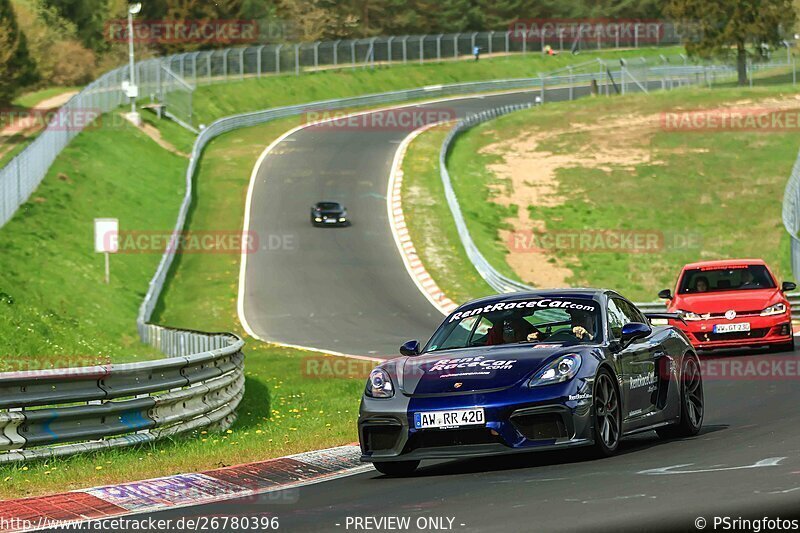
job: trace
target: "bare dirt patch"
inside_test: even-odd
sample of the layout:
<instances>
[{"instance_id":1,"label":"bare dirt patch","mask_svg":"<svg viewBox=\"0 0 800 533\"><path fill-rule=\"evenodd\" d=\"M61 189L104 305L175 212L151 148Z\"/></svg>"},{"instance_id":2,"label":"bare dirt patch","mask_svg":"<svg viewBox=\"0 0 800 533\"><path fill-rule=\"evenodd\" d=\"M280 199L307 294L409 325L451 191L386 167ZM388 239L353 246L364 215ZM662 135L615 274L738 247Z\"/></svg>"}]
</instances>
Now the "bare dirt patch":
<instances>
[{"instance_id":1,"label":"bare dirt patch","mask_svg":"<svg viewBox=\"0 0 800 533\"><path fill-rule=\"evenodd\" d=\"M574 122L562 128L539 128L533 125L516 137L487 145L480 152L499 156L501 161L488 167L498 180L492 187L491 196L493 201L505 207L516 206L516 216L506 219L512 230L501 230L500 237L507 246L507 262L524 281L543 288L564 287L573 273L566 265L572 258L559 258L545 251L520 250L512 245L516 232L545 231L545 221L532 219L528 208L532 206L551 207L562 205L567 197L560 189L557 172L562 169L579 168L594 169L607 173L622 171L635 172L637 164L660 165L659 155L669 153L663 149L654 153L651 144L652 137L664 127L662 113L644 115L605 115L586 122ZM800 94L781 99L770 98L757 101L741 100L703 111L711 112L730 109L780 111L800 108ZM559 145L578 136L582 141L580 150L559 151ZM707 149L684 148L672 150L679 153L705 153ZM711 202L707 196L699 198L701 203ZM571 190L569 196L580 195L580 191Z\"/></svg>"}]
</instances>

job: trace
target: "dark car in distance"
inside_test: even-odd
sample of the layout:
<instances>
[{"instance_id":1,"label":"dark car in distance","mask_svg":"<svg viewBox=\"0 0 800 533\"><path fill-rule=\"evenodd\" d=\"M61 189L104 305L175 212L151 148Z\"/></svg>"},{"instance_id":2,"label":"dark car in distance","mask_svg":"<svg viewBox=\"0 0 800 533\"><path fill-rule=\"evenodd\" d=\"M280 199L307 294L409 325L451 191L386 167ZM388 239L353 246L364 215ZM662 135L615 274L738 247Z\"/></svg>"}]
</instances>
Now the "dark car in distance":
<instances>
[{"instance_id":1,"label":"dark car in distance","mask_svg":"<svg viewBox=\"0 0 800 533\"><path fill-rule=\"evenodd\" d=\"M348 226L350 223L346 207L337 202L329 201L323 201L317 203L311 207L310 220L313 226Z\"/></svg>"}]
</instances>

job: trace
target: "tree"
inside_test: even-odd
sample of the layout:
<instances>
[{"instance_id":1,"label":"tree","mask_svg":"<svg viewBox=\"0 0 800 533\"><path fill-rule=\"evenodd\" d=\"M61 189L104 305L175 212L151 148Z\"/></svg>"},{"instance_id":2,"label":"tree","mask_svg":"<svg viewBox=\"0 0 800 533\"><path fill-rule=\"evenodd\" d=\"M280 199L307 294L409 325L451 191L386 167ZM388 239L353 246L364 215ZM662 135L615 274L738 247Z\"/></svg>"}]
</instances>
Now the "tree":
<instances>
[{"instance_id":1,"label":"tree","mask_svg":"<svg viewBox=\"0 0 800 533\"><path fill-rule=\"evenodd\" d=\"M7 105L22 88L35 82L37 75L35 66L29 55L25 36L23 32L19 30L15 13L12 8L10 0L0 0L0 105Z\"/></svg>"},{"instance_id":2,"label":"tree","mask_svg":"<svg viewBox=\"0 0 800 533\"><path fill-rule=\"evenodd\" d=\"M106 19L109 15L108 0L39 0L43 6L54 9L62 17L76 25L77 31L77 36L86 47L95 51L106 50L108 43L104 40L103 30Z\"/></svg>"},{"instance_id":3,"label":"tree","mask_svg":"<svg viewBox=\"0 0 800 533\"><path fill-rule=\"evenodd\" d=\"M762 55L766 53L765 46L782 46L783 32L791 32L797 19L792 0L670 0L666 9L667 15L676 20L684 31L687 51L692 55L703 57L719 56L726 57L735 54L737 65L739 85L747 85L747 69L748 45L752 46L755 54Z\"/></svg>"}]
</instances>

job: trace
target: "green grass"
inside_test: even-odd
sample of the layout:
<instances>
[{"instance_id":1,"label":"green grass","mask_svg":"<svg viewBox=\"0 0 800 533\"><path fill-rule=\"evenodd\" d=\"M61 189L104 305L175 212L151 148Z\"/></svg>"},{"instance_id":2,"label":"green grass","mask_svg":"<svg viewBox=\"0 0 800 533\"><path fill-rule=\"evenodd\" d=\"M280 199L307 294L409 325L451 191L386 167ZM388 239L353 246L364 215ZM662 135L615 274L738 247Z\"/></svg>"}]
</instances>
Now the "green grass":
<instances>
[{"instance_id":1,"label":"green grass","mask_svg":"<svg viewBox=\"0 0 800 533\"><path fill-rule=\"evenodd\" d=\"M553 195L561 201L560 206L529 206L531 219L544 222L546 232L580 232L604 230L662 231L666 245L661 253L617 253L594 251L548 250L548 257L572 270L569 285L615 287L636 301L655 301L657 290L673 286L679 268L688 261L733 257L763 257L783 280L791 277L787 236L781 220L783 191L797 154L797 140L794 131L763 133L739 132L668 132L654 124L647 135L627 134L624 127L606 135L619 136L617 147L648 151L652 159L632 166L612 164L608 170L580 164L558 170ZM512 271L505 259L508 247L498 236L514 212L492 201L497 187L507 191L509 186L486 168L504 155L481 150L502 139L510 142L506 151L518 150L513 140L544 133L546 142L536 148L562 155L592 153L603 140L576 129L619 119L621 108L628 115L660 117L660 112L677 109L702 109L737 100L754 100L746 107L757 107L759 98L794 98L796 91L789 86L713 90L692 89L615 98L585 99L570 103L554 103L538 109L516 113L477 127L458 139L448 164L471 233L482 252L504 273ZM696 244L684 246L675 240L684 237L696 238Z\"/></svg>"},{"instance_id":2,"label":"green grass","mask_svg":"<svg viewBox=\"0 0 800 533\"><path fill-rule=\"evenodd\" d=\"M0 467L0 498L14 498L159 476L265 459L308 450L351 443L357 440L355 420L365 375L370 369L370 363L359 364L360 375L346 378L318 377L306 371L308 361L318 361L318 356L309 352L272 346L247 338L246 353L246 393L238 410L239 418L229 434L196 433L155 444L50 461ZM245 196L251 170L259 154L270 141L296 124L296 117L230 133L213 141L206 150L195 181L195 196L187 227L193 231L228 229L239 232L242 226ZM172 326L211 331L233 331L243 335L236 313L239 254L186 254L178 256L165 292L154 317L155 322ZM114 305L120 308L131 307L131 313L122 325L133 329L135 310L143 292ZM100 317L95 317L93 327L107 327ZM186 160L166 154L177 159L182 171ZM149 277L156 268L154 264L144 272ZM79 249L79 244L70 244L70 249ZM108 154L120 159L121 154ZM174 211L169 224L174 223ZM57 294L64 289L52 289Z\"/></svg>"},{"instance_id":3,"label":"green grass","mask_svg":"<svg viewBox=\"0 0 800 533\"><path fill-rule=\"evenodd\" d=\"M444 189L440 176L439 152L449 126L429 130L421 134L411 142L403 162L402 205L410 236L426 269L448 297L458 303L494 293L470 264L460 240L455 224L444 196Z\"/></svg>"},{"instance_id":4,"label":"green grass","mask_svg":"<svg viewBox=\"0 0 800 533\"><path fill-rule=\"evenodd\" d=\"M586 62L599 57L610 59L622 58L655 57L661 54L674 55L683 52L681 47L669 48L652 48L622 51L585 52L579 55L563 54L551 57L536 53L482 59L477 63L469 60L434 63L381 66L371 69L362 68L308 72L296 77L292 74L267 76L198 87L193 96L196 124L208 123L223 116L286 105L420 87L428 85L510 78L535 77L568 65Z\"/></svg>"},{"instance_id":5,"label":"green grass","mask_svg":"<svg viewBox=\"0 0 800 533\"><path fill-rule=\"evenodd\" d=\"M108 360L125 361L157 356L156 352L140 345L135 326L136 313L160 258L158 250L145 254L118 254L111 257L111 284L103 284L104 260L93 248L93 219L97 217L118 217L122 230L168 230L173 227L182 195L185 160L169 153L129 125L117 123L112 127L89 128L75 139L59 157L38 189L0 232L0 295L0 336L3 340L3 356L0 367L5 370L24 365L76 365Z\"/></svg>"}]
</instances>

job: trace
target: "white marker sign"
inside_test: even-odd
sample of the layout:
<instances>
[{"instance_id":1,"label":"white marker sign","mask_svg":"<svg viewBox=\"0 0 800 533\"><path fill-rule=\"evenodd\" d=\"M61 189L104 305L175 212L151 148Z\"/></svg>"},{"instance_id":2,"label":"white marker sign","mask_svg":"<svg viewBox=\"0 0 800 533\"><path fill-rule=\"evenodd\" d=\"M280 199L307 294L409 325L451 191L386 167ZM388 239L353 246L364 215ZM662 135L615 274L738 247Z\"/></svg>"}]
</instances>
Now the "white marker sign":
<instances>
[{"instance_id":1,"label":"white marker sign","mask_svg":"<svg viewBox=\"0 0 800 533\"><path fill-rule=\"evenodd\" d=\"M98 253L104 253L105 257L105 283L110 284L110 265L109 254L118 252L119 248L119 224L118 219L104 218L99 218L94 220L95 238L95 251Z\"/></svg>"},{"instance_id":2,"label":"white marker sign","mask_svg":"<svg viewBox=\"0 0 800 533\"><path fill-rule=\"evenodd\" d=\"M119 246L118 238L119 228L118 219L102 218L94 219L95 237L95 251L98 253L117 253Z\"/></svg>"}]
</instances>

